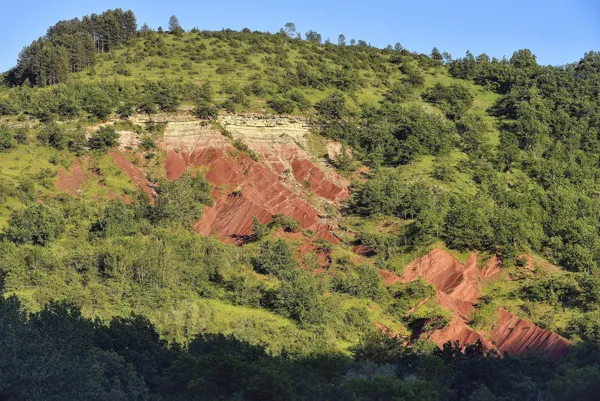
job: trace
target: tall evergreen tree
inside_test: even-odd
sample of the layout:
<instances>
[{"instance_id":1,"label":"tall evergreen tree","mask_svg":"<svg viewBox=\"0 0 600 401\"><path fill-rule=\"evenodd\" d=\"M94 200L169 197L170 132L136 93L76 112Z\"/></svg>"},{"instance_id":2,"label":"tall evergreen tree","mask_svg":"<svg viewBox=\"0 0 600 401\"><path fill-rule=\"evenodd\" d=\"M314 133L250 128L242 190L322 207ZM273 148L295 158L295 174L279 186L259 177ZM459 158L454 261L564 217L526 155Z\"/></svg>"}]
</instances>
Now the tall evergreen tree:
<instances>
[{"instance_id":1,"label":"tall evergreen tree","mask_svg":"<svg viewBox=\"0 0 600 401\"><path fill-rule=\"evenodd\" d=\"M175 32L181 29L182 29L179 22L178 18L174 15L172 15L169 20L169 25L168 25L170 33L171 32Z\"/></svg>"}]
</instances>

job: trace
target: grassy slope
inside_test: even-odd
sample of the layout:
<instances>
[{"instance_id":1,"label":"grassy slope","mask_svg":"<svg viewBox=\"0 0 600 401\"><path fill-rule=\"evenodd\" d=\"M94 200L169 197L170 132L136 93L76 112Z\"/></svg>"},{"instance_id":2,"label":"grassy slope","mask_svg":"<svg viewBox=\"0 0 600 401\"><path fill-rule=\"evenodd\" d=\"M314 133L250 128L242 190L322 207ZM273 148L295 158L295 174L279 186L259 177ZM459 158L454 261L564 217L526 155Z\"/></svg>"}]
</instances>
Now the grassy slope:
<instances>
[{"instance_id":1,"label":"grassy slope","mask_svg":"<svg viewBox=\"0 0 600 401\"><path fill-rule=\"evenodd\" d=\"M201 84L208 80L216 91L215 101L227 99L227 86L244 87L252 82L251 77L258 74L261 80L267 81L269 76L263 54L248 55L248 63L240 63L227 59L226 54L233 50L227 42L216 39L202 39L188 32L180 40L171 35L163 35L169 57L151 56L138 63L128 61L144 44L140 38L130 47L108 54L101 55L101 61L93 68L73 75L72 80L84 82L98 82L115 79L137 83L147 80L158 80L166 77L177 81ZM186 338L189 331L198 330L218 331L269 342L277 350L277 333L298 336L298 342L309 341L310 335L301 330L291 321L264 310L235 306L219 301L191 297L184 300L164 300L172 303L168 312L143 308L138 311L149 315L166 337L180 340ZM30 144L0 155L0 176L15 183L24 175L34 176L44 169L55 172L61 164L66 169L75 158L67 152L61 152L34 144ZM108 155L96 158L102 175L85 181L81 198L90 201L107 200L111 193L119 196L131 194L136 189L127 176L121 172ZM513 270L505 272L486 289L485 293L495 300L490 306L481 305L481 312L475 315L475 327L489 328L491 310L500 305L522 314L523 301L517 300L512 295L522 287L523 278L516 278ZM485 112L498 99L498 95L472 83L451 78L443 68L425 71L425 90L437 83L447 84L458 83L468 86L475 97L472 110L484 116L493 128L489 135L490 144L498 145L497 121ZM414 163L399 168L405 180L427 179L454 191L475 191L468 174L457 172L455 182L449 187L432 176L435 157L425 155ZM349 98L351 104L371 103L380 101L386 88L377 82L372 71L360 70L360 74L365 80L365 85ZM380 305L346 296L334 295L336 301L346 306L365 303L373 312L373 318L400 333L406 333L406 326L385 314ZM350 231L380 232L382 222L355 218L345 218L341 224ZM398 272L412 260L426 252L430 247L392 257L389 265ZM555 314L556 308L541 304L529 308L527 317L542 325L550 312ZM110 311L83 310L88 315L106 317L127 314L129 305L112 305ZM45 299L44 295L25 289L17 293L25 300L25 305L34 308ZM0 209L0 226L4 225L12 210L22 205L16 197L11 197ZM298 89L314 104L331 93L332 89L319 90L302 87ZM265 103L265 97L250 95L249 111L270 112ZM188 60L187 53L202 45L207 47L201 52L205 57L199 62ZM557 315L556 323L548 328L561 330L567 324L568 310ZM286 44L288 59L292 65L303 57L296 48ZM432 113L442 112L424 101L418 95L408 103L419 104ZM321 138L313 136L309 148L323 154L324 147ZM450 161L457 167L467 156L456 149L450 156ZM352 255L347 243L335 248L334 255L340 257ZM235 72L219 75L216 68L226 64L235 64ZM129 76L114 74L116 64L127 67ZM390 81L395 82L403 76L398 68L392 70ZM56 190L36 184L36 188L46 194L54 194ZM463 263L469 253L451 252ZM346 349L350 343L335 344L337 349ZM179 323L187 320L193 322L191 326ZM276 66L273 70L282 73L282 68ZM238 50L249 47L244 42ZM148 67L149 62L161 67ZM405 222L392 222L391 226Z\"/></svg>"}]
</instances>

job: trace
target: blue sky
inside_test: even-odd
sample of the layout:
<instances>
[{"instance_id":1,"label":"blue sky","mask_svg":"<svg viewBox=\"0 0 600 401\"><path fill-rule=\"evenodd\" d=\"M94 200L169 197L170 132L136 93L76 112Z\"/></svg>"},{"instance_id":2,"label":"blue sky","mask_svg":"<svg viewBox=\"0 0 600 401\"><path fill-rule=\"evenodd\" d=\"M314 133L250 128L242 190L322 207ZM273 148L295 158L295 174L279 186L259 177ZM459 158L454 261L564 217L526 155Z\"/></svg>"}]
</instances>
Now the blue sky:
<instances>
[{"instance_id":1,"label":"blue sky","mask_svg":"<svg viewBox=\"0 0 600 401\"><path fill-rule=\"evenodd\" d=\"M125 0L119 1L31 0L26 3L10 1L3 5L0 15L0 72L14 66L19 51L33 40L45 33L47 27L58 21L118 7L134 10L140 26L145 21L153 28L166 27L170 16L176 14L185 30L197 26L201 29L233 28L237 30L247 27L253 30L276 32L287 22L294 22L299 31L315 30L335 42L339 33L344 33L348 41L352 38L365 40L375 46L381 47L399 42L409 50L428 53L434 46L457 57L469 50L476 55L483 52L495 57L510 56L516 49L529 48L538 56L538 63L560 65L579 60L587 50L600 50L600 0L483 0L475 1L469 0L353 1L304 0L300 1L223 0L218 1L180 0Z\"/></svg>"}]
</instances>

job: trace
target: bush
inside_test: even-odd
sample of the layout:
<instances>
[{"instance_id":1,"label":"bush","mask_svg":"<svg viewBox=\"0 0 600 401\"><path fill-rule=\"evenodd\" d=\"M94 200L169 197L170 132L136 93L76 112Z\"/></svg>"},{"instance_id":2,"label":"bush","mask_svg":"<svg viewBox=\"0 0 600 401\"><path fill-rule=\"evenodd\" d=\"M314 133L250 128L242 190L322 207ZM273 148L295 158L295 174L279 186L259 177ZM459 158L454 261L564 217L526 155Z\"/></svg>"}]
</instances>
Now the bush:
<instances>
[{"instance_id":1,"label":"bush","mask_svg":"<svg viewBox=\"0 0 600 401\"><path fill-rule=\"evenodd\" d=\"M372 323L370 317L370 311L364 307L352 306L345 313L343 319L344 324L349 327L355 330L362 331L366 331L372 328Z\"/></svg>"},{"instance_id":2,"label":"bush","mask_svg":"<svg viewBox=\"0 0 600 401\"><path fill-rule=\"evenodd\" d=\"M430 284L426 283L423 279L419 278L419 279L409 283L396 283L388 287L388 290L392 298L389 309L392 314L396 316L401 317L410 309L428 297L435 297L436 291Z\"/></svg>"},{"instance_id":3,"label":"bush","mask_svg":"<svg viewBox=\"0 0 600 401\"><path fill-rule=\"evenodd\" d=\"M295 105L293 101L286 99L276 97L271 99L266 102L276 113L281 114L290 114L295 110Z\"/></svg>"},{"instance_id":4,"label":"bush","mask_svg":"<svg viewBox=\"0 0 600 401\"><path fill-rule=\"evenodd\" d=\"M18 109L16 106L16 104L9 99L0 99L0 116L3 115L14 115L18 113Z\"/></svg>"},{"instance_id":5,"label":"bush","mask_svg":"<svg viewBox=\"0 0 600 401\"><path fill-rule=\"evenodd\" d=\"M307 110L311 107L311 103L301 92L295 91L290 94L290 99L295 102L298 108L303 112Z\"/></svg>"},{"instance_id":6,"label":"bush","mask_svg":"<svg viewBox=\"0 0 600 401\"><path fill-rule=\"evenodd\" d=\"M324 316L324 310L322 300L322 295L315 277L311 273L300 270L293 270L281 284L281 288L277 291L275 300L273 303L274 310L295 320L301 323L313 324L322 323Z\"/></svg>"},{"instance_id":7,"label":"bush","mask_svg":"<svg viewBox=\"0 0 600 401\"><path fill-rule=\"evenodd\" d=\"M380 300L385 293L383 282L378 270L372 266L367 264L363 264L353 269L350 269L346 272L338 272L334 278L331 286L338 292L346 293L359 298L368 298L374 300Z\"/></svg>"},{"instance_id":8,"label":"bush","mask_svg":"<svg viewBox=\"0 0 600 401\"><path fill-rule=\"evenodd\" d=\"M163 181L157 188L157 194L154 207L150 209L150 220L156 225L164 225L173 224L186 227L192 227L195 222L201 218L204 205L212 205L211 190L210 184L200 175L188 172L180 178L172 181Z\"/></svg>"},{"instance_id":9,"label":"bush","mask_svg":"<svg viewBox=\"0 0 600 401\"><path fill-rule=\"evenodd\" d=\"M454 84L446 86L438 82L434 87L427 90L423 95L423 99L431 103L438 105L446 114L449 119L459 119L472 105L474 97L464 85L458 84Z\"/></svg>"},{"instance_id":10,"label":"bush","mask_svg":"<svg viewBox=\"0 0 600 401\"><path fill-rule=\"evenodd\" d=\"M271 274L281 278L289 276L290 273L296 269L297 264L291 249L283 239L280 238L266 241L261 247L259 255L253 259L253 267L258 273L265 274Z\"/></svg>"},{"instance_id":11,"label":"bush","mask_svg":"<svg viewBox=\"0 0 600 401\"><path fill-rule=\"evenodd\" d=\"M252 229L254 237L254 239L259 240L265 237L269 232L269 226L266 224L262 224L256 216L252 217L253 222Z\"/></svg>"},{"instance_id":12,"label":"bush","mask_svg":"<svg viewBox=\"0 0 600 401\"><path fill-rule=\"evenodd\" d=\"M95 117L102 120L109 116L112 111L113 101L103 90L94 86L90 86L84 93L83 100L83 109Z\"/></svg>"},{"instance_id":13,"label":"bush","mask_svg":"<svg viewBox=\"0 0 600 401\"><path fill-rule=\"evenodd\" d=\"M269 224L270 227L280 227L285 230L283 231L296 233L302 230L302 228L299 222L291 217L283 214L277 214L273 216L272 220Z\"/></svg>"},{"instance_id":14,"label":"bush","mask_svg":"<svg viewBox=\"0 0 600 401\"><path fill-rule=\"evenodd\" d=\"M144 88L146 92L150 94L154 102L162 111L169 112L176 111L180 103L180 95L177 86L168 81L160 81L162 82L147 84Z\"/></svg>"},{"instance_id":15,"label":"bush","mask_svg":"<svg viewBox=\"0 0 600 401\"><path fill-rule=\"evenodd\" d=\"M135 217L134 208L118 200L115 200L108 203L104 210L104 214L101 218L91 225L90 232L95 235L100 237L121 236L126 236L134 234L136 230L137 220Z\"/></svg>"},{"instance_id":16,"label":"bush","mask_svg":"<svg viewBox=\"0 0 600 401\"><path fill-rule=\"evenodd\" d=\"M91 149L102 151L104 152L108 150L109 148L116 147L118 144L119 135L113 127L107 126L102 126L92 135L89 141L89 145Z\"/></svg>"},{"instance_id":17,"label":"bush","mask_svg":"<svg viewBox=\"0 0 600 401\"><path fill-rule=\"evenodd\" d=\"M28 141L28 132L26 128L18 128L15 131L14 138L18 144L26 144Z\"/></svg>"},{"instance_id":18,"label":"bush","mask_svg":"<svg viewBox=\"0 0 600 401\"><path fill-rule=\"evenodd\" d=\"M15 147L14 133L13 132L8 126L4 125L0 125L0 151L6 151L10 149Z\"/></svg>"},{"instance_id":19,"label":"bush","mask_svg":"<svg viewBox=\"0 0 600 401\"><path fill-rule=\"evenodd\" d=\"M53 148L61 150L66 148L69 140L68 136L64 130L54 122L45 126L37 135L38 140L42 143L46 145L52 146Z\"/></svg>"},{"instance_id":20,"label":"bush","mask_svg":"<svg viewBox=\"0 0 600 401\"><path fill-rule=\"evenodd\" d=\"M42 246L57 239L63 233L65 226L65 221L61 211L49 206L42 204L35 204L13 214L10 219L5 234L8 240L19 244L28 243Z\"/></svg>"},{"instance_id":21,"label":"bush","mask_svg":"<svg viewBox=\"0 0 600 401\"><path fill-rule=\"evenodd\" d=\"M200 119L211 120L215 120L218 116L218 108L214 104L204 100L199 100L201 101L197 102L193 112L194 116Z\"/></svg>"}]
</instances>

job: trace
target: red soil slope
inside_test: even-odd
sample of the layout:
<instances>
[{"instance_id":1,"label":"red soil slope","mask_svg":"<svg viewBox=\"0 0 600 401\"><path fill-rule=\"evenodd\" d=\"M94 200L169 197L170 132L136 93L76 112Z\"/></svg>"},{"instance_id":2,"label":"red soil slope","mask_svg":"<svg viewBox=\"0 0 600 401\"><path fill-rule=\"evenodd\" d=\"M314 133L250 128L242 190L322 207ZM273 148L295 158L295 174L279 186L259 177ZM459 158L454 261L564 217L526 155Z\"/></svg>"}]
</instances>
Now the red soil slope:
<instances>
[{"instance_id":1,"label":"red soil slope","mask_svg":"<svg viewBox=\"0 0 600 401\"><path fill-rule=\"evenodd\" d=\"M474 304L480 295L480 284L500 271L498 260L494 256L481 270L477 265L477 256L474 252L464 265L459 262L446 251L439 249L435 249L408 265L401 277L383 269L380 273L387 285L399 282L411 282L421 277L426 281L435 286L438 291L436 302L454 313L454 317L448 326L431 334L430 339L440 346L448 341L459 341L460 346L475 342L480 339L485 349L497 348L499 351L517 354L533 350L542 350L552 357L561 357L570 342L555 333L550 332L515 316L506 310L500 310L496 329L489 338L468 326L468 317Z\"/></svg>"},{"instance_id":2,"label":"red soil slope","mask_svg":"<svg viewBox=\"0 0 600 401\"><path fill-rule=\"evenodd\" d=\"M505 310L500 310L498 324L491 337L499 349L505 352L513 354L517 354L532 350L541 349L551 356L556 357L562 356L565 352L570 342L562 337L552 332L543 329L516 316Z\"/></svg>"},{"instance_id":3,"label":"red soil slope","mask_svg":"<svg viewBox=\"0 0 600 401\"><path fill-rule=\"evenodd\" d=\"M331 228L321 219L317 210L298 195L282 183L282 178L264 164L255 162L248 156L232 148L209 147L198 147L190 151L182 150L178 152L172 149L168 151L165 167L168 179L177 179L190 165L207 168L206 180L215 186L213 194L216 201L214 206L205 209L202 219L196 225L198 232L205 235L214 233L223 239L233 242L242 241L252 233L252 216L257 217L261 223L267 223L274 214L284 214L297 220L303 228L311 230L320 237L335 243L339 242L331 233Z\"/></svg>"},{"instance_id":4,"label":"red soil slope","mask_svg":"<svg viewBox=\"0 0 600 401\"><path fill-rule=\"evenodd\" d=\"M346 180L333 172L326 174L310 160L310 156L298 146L290 145L277 145L253 142L249 142L248 145L261 156L262 161L278 175L284 174L287 166L291 169L291 172L297 182L305 186L312 192L321 197L334 202L338 202L346 198L349 194L348 187L350 183Z\"/></svg>"},{"instance_id":5,"label":"red soil slope","mask_svg":"<svg viewBox=\"0 0 600 401\"><path fill-rule=\"evenodd\" d=\"M124 172L128 175L132 182L141 188L145 192L153 199L154 193L150 185L150 183L141 170L127 159L123 155L120 151L116 150L111 150L109 154L117 166Z\"/></svg>"},{"instance_id":6,"label":"red soil slope","mask_svg":"<svg viewBox=\"0 0 600 401\"><path fill-rule=\"evenodd\" d=\"M440 330L435 331L428 339L434 342L441 348L443 344L449 341L453 342L458 341L460 347L464 347L469 344L475 344L479 339L481 342L484 350L495 349L494 345L484 336L470 327L459 317L455 316L452 320L449 325Z\"/></svg>"},{"instance_id":7,"label":"red soil slope","mask_svg":"<svg viewBox=\"0 0 600 401\"><path fill-rule=\"evenodd\" d=\"M468 317L471 307L477 300L480 294L478 289L481 276L477 263L477 257L475 252L463 266L447 252L440 249L435 249L414 261L406 267L404 273L398 280L402 282L411 282L421 277L426 281L434 285L440 294L444 294L442 298L438 297L438 302L464 317Z\"/></svg>"},{"instance_id":8,"label":"red soil slope","mask_svg":"<svg viewBox=\"0 0 600 401\"><path fill-rule=\"evenodd\" d=\"M69 174L61 167L59 167L54 184L55 189L67 192L73 195L77 193L84 181L88 170L90 166L90 161L88 157L84 157L78 160L77 160L71 165Z\"/></svg>"}]
</instances>

